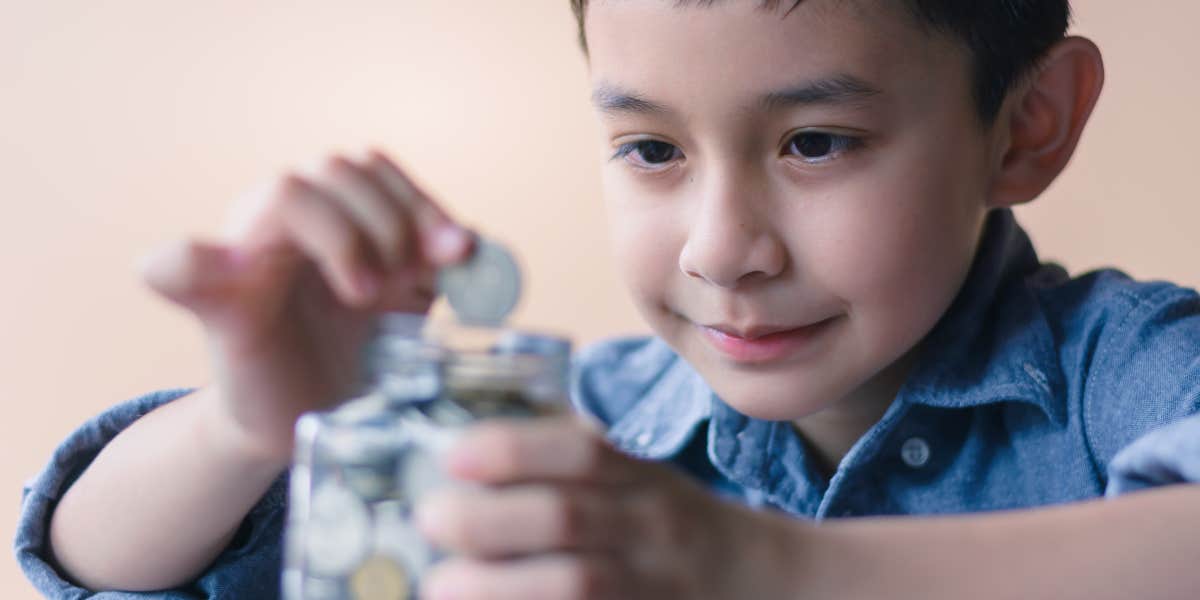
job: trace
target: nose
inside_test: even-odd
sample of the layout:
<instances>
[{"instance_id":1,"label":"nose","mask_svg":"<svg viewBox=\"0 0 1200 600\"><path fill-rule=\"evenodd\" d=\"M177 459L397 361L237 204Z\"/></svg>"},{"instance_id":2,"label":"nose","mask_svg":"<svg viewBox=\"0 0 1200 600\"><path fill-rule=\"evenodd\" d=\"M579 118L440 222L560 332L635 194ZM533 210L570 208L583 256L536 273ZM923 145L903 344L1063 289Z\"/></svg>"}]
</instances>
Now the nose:
<instances>
[{"instance_id":1,"label":"nose","mask_svg":"<svg viewBox=\"0 0 1200 600\"><path fill-rule=\"evenodd\" d=\"M778 276L786 267L787 259L786 247L778 234L777 223L773 221L768 196L755 190L755 186L739 185L735 178L722 178L723 182L713 186L701 196L692 215L686 242L679 256L679 267L683 273L722 288L732 289Z\"/></svg>"}]
</instances>

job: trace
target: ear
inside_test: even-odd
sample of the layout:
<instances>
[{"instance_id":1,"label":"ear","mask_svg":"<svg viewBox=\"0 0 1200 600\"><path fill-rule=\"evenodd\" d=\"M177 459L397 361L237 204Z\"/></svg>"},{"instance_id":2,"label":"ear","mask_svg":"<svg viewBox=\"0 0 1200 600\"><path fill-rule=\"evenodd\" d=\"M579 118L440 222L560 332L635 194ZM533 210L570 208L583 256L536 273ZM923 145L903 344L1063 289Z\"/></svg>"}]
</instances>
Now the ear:
<instances>
[{"instance_id":1,"label":"ear","mask_svg":"<svg viewBox=\"0 0 1200 600\"><path fill-rule=\"evenodd\" d=\"M1039 196L1063 170L1073 154L1102 89L1104 80L1104 67L1100 49L1086 38L1072 36L1061 41L1051 48L1029 81L1011 93L995 123L997 165L988 200L988 207L1006 207L1027 202Z\"/></svg>"}]
</instances>

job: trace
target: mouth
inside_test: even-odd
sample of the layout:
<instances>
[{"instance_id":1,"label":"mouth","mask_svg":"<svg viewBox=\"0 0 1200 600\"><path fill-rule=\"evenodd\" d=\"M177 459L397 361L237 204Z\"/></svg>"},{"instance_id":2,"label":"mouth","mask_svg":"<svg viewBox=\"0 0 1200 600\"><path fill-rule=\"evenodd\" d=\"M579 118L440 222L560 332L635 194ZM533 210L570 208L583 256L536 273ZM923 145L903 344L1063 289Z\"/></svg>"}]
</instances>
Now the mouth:
<instances>
[{"instance_id":1,"label":"mouth","mask_svg":"<svg viewBox=\"0 0 1200 600\"><path fill-rule=\"evenodd\" d=\"M838 317L832 317L798 327L776 326L755 326L738 328L722 324L708 325L697 325L702 335L714 349L726 357L738 363L761 364L779 361L794 355L803 349L812 345L815 339L835 321Z\"/></svg>"}]
</instances>

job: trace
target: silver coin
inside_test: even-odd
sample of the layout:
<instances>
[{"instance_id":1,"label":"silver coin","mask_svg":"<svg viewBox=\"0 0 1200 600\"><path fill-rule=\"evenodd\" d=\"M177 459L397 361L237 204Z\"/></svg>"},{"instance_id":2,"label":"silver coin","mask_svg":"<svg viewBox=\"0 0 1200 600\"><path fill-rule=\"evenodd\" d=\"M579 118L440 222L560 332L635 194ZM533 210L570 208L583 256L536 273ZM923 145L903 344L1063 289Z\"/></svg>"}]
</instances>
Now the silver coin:
<instances>
[{"instance_id":1,"label":"silver coin","mask_svg":"<svg viewBox=\"0 0 1200 600\"><path fill-rule=\"evenodd\" d=\"M347 593L346 581L339 579L325 579L314 577L303 577L300 581L298 590L288 597L300 600L345 600Z\"/></svg>"},{"instance_id":2,"label":"silver coin","mask_svg":"<svg viewBox=\"0 0 1200 600\"><path fill-rule=\"evenodd\" d=\"M365 504L349 489L333 481L328 480L319 484L311 499L310 514L303 531L306 564L312 574L325 577L340 577L348 574L369 555L371 543L371 516Z\"/></svg>"},{"instance_id":3,"label":"silver coin","mask_svg":"<svg viewBox=\"0 0 1200 600\"><path fill-rule=\"evenodd\" d=\"M511 254L499 244L477 237L474 254L466 262L441 269L438 274L437 286L440 293L445 295L459 320L470 324L491 325L502 323L515 307L520 297L521 280L519 267Z\"/></svg>"}]
</instances>

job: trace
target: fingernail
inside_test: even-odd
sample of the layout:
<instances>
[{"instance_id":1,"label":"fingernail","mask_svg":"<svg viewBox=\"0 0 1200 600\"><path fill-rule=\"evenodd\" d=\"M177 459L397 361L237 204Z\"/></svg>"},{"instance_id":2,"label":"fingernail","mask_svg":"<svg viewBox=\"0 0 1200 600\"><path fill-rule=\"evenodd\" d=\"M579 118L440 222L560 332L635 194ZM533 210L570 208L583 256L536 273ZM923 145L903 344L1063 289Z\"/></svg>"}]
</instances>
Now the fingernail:
<instances>
[{"instance_id":1,"label":"fingernail","mask_svg":"<svg viewBox=\"0 0 1200 600\"><path fill-rule=\"evenodd\" d=\"M433 240L433 249L434 259L440 262L458 259L470 241L470 237L467 231L455 225L448 225L440 228L436 233Z\"/></svg>"}]
</instances>

